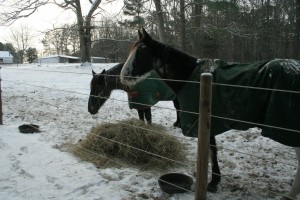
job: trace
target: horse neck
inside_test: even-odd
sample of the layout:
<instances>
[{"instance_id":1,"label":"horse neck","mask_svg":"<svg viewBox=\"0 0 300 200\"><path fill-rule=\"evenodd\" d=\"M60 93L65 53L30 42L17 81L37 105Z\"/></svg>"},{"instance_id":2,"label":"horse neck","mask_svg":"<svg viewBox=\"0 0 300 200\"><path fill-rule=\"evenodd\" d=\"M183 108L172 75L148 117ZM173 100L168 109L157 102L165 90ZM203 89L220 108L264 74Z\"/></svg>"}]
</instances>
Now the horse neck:
<instances>
[{"instance_id":1,"label":"horse neck","mask_svg":"<svg viewBox=\"0 0 300 200\"><path fill-rule=\"evenodd\" d=\"M120 73L122 69L123 65L123 63L122 63L108 70L106 73L107 76L106 77L107 84L110 86L111 90L119 89L121 90L125 90L125 85L121 83L120 78Z\"/></svg>"},{"instance_id":2,"label":"horse neck","mask_svg":"<svg viewBox=\"0 0 300 200\"><path fill-rule=\"evenodd\" d=\"M197 66L197 58L191 56L174 48L159 42L155 40L153 40L150 45L154 53L154 55L162 64L162 66L167 66L167 70L171 71L174 75L173 79L184 80L188 80L193 72ZM167 78L169 77L164 77Z\"/></svg>"},{"instance_id":3,"label":"horse neck","mask_svg":"<svg viewBox=\"0 0 300 200\"><path fill-rule=\"evenodd\" d=\"M155 59L158 60L162 64L157 68L161 68L158 72L162 78L167 79L181 80L184 81L189 80L192 74L197 66L197 58L191 56L185 53L175 49L174 48L161 43L157 41L153 40L150 46L151 46L154 53ZM180 89L184 84L184 82L181 82L167 81L167 83L175 92L180 90ZM162 72L165 71L166 73Z\"/></svg>"}]
</instances>

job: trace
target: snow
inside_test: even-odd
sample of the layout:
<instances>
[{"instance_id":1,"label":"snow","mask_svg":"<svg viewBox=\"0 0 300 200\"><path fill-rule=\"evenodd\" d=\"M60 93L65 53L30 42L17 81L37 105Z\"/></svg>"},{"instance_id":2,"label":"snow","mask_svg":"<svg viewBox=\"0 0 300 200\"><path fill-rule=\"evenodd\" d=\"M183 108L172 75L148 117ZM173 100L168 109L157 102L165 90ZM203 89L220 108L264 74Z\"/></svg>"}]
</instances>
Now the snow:
<instances>
[{"instance_id":1,"label":"snow","mask_svg":"<svg viewBox=\"0 0 300 200\"><path fill-rule=\"evenodd\" d=\"M5 66L1 68L3 109L3 117L4 125L0 125L0 200L19 200L28 199L32 200L49 199L95 199L100 200L113 199L120 200L143 199L169 200L194 199L194 192L170 195L162 192L157 182L158 178L164 173L175 172L188 174L195 180L194 174L196 161L196 148L197 140L193 138L187 138L183 136L180 129L171 127L175 120L175 111L172 102L160 102L153 109L153 122L164 125L169 133L183 142L188 150L188 162L166 172L145 171L129 166L124 166L108 168L96 168L93 164L82 161L63 149L61 145L68 142L75 143L86 136L92 127L104 122L115 122L119 120L133 117L137 118L137 111L128 109L127 96L125 92L118 90L112 93L111 99L107 101L96 116L90 115L87 110L87 106L92 69L97 72L108 69L116 64L93 64L92 66L76 64L15 65ZM217 137L219 159L222 175L222 181L216 194L208 193L208 199L254 199L278 199L290 189L296 170L297 163L295 154L292 148L284 146L260 135L260 130L255 127L246 131L231 130L218 136ZM40 126L41 133L29 134L20 134L18 126L26 123L32 123Z\"/></svg>"}]
</instances>

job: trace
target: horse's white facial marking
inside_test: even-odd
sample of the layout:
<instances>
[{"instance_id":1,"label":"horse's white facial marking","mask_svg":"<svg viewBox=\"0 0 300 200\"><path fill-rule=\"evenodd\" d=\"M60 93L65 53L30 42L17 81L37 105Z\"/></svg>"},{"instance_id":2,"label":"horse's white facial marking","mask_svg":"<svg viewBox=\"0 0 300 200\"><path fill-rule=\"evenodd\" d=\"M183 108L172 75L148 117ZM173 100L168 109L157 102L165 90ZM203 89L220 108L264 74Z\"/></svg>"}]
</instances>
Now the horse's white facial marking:
<instances>
[{"instance_id":1,"label":"horse's white facial marking","mask_svg":"<svg viewBox=\"0 0 300 200\"><path fill-rule=\"evenodd\" d=\"M131 77L133 68L133 64L132 64L135 58L137 49L138 49L141 44L139 44L130 52L129 56L126 61L121 71L120 75L121 83L126 84L124 85L132 86L141 81L142 80L146 79L150 74L150 72L147 73L141 76Z\"/></svg>"},{"instance_id":2,"label":"horse's white facial marking","mask_svg":"<svg viewBox=\"0 0 300 200\"><path fill-rule=\"evenodd\" d=\"M131 73L133 69L133 65L132 64L135 58L135 56L138 46L137 46L130 52L129 56L126 61L121 71L120 76L121 83L125 84L129 84L126 82L128 82L127 77L128 79L130 75L131 77Z\"/></svg>"}]
</instances>

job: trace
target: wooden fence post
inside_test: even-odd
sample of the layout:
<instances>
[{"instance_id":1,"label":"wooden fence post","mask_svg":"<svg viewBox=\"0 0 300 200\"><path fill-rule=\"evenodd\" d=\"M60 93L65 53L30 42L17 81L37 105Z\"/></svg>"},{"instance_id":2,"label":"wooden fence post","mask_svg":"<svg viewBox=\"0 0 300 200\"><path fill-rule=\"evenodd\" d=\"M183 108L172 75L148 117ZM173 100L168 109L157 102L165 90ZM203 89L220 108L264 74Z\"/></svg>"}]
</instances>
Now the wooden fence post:
<instances>
[{"instance_id":1,"label":"wooden fence post","mask_svg":"<svg viewBox=\"0 0 300 200\"><path fill-rule=\"evenodd\" d=\"M207 198L206 194L207 192L208 167L209 149L210 134L211 122L211 109L212 87L212 75L209 73L202 73L200 77L200 97L199 112L198 135L198 149L196 179L195 196L195 200L206 200Z\"/></svg>"},{"instance_id":2,"label":"wooden fence post","mask_svg":"<svg viewBox=\"0 0 300 200\"><path fill-rule=\"evenodd\" d=\"M0 68L0 125L3 125L3 119L2 104L2 93L1 80L2 82L1 75L1 66Z\"/></svg>"}]
</instances>

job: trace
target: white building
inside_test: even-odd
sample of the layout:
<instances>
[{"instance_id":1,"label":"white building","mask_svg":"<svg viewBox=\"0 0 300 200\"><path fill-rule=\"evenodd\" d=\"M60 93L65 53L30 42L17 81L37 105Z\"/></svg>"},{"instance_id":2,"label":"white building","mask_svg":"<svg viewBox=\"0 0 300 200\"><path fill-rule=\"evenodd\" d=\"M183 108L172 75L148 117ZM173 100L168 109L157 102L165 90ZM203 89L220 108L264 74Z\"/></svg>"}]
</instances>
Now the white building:
<instances>
[{"instance_id":1,"label":"white building","mask_svg":"<svg viewBox=\"0 0 300 200\"><path fill-rule=\"evenodd\" d=\"M50 55L52 56L41 57L43 58L39 58L34 62L38 63L42 63L40 64L47 63L80 63L80 58L78 57L62 55ZM100 57L92 57L91 60L92 63L104 63L109 62L109 60L108 58Z\"/></svg>"},{"instance_id":2,"label":"white building","mask_svg":"<svg viewBox=\"0 0 300 200\"><path fill-rule=\"evenodd\" d=\"M102 57L91 57L91 62L94 63L105 63L110 62L110 59Z\"/></svg>"},{"instance_id":3,"label":"white building","mask_svg":"<svg viewBox=\"0 0 300 200\"><path fill-rule=\"evenodd\" d=\"M78 57L62 55L54 55L50 56L44 57L37 59L38 64L39 63L79 63L80 61L80 59Z\"/></svg>"},{"instance_id":4,"label":"white building","mask_svg":"<svg viewBox=\"0 0 300 200\"><path fill-rule=\"evenodd\" d=\"M13 57L9 51L0 51L0 63L3 64L12 64L13 62Z\"/></svg>"}]
</instances>

